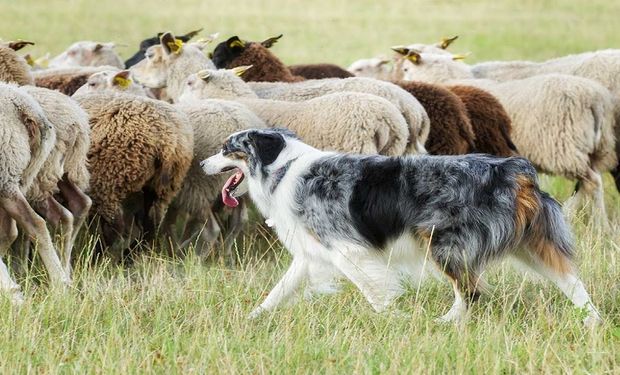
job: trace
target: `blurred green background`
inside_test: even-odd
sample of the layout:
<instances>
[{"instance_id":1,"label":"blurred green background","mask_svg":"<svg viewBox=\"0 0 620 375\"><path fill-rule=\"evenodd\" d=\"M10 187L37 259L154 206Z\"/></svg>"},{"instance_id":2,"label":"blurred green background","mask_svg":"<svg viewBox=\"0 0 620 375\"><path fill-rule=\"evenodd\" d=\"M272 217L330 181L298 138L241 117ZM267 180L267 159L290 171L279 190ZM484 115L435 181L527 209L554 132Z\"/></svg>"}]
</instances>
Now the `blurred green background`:
<instances>
[{"instance_id":1,"label":"blurred green background","mask_svg":"<svg viewBox=\"0 0 620 375\"><path fill-rule=\"evenodd\" d=\"M388 46L416 42L433 42L443 36L460 35L461 39L454 45L454 52L472 52L471 61L498 59L542 59L575 52L620 46L618 19L620 15L620 1L598 0L585 1L579 0L555 1L542 0L406 1L375 1L371 0L343 1L324 0L304 1L243 0L233 1L160 0L148 1L129 0L119 1L67 0L0 0L0 11L4 20L0 25L0 37L6 40L20 38L35 41L38 45L28 51L37 56L49 51L55 55L76 40L113 41L129 45L118 50L125 57L131 55L139 41L160 31L170 30L181 33L204 26L205 33L220 32L222 38L237 34L246 40L260 40L283 32L285 36L273 49L287 63L331 62L346 65L357 59L390 52Z\"/></svg>"}]
</instances>

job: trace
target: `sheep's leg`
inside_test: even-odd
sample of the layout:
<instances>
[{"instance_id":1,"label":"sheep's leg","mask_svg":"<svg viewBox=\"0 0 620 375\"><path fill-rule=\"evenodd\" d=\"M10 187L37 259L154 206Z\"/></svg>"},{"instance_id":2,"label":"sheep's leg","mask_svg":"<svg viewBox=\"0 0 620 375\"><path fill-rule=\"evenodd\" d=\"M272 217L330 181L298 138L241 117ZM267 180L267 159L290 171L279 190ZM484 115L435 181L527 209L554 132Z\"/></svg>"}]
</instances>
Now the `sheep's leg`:
<instances>
[{"instance_id":1,"label":"sheep's leg","mask_svg":"<svg viewBox=\"0 0 620 375\"><path fill-rule=\"evenodd\" d=\"M20 286L14 282L9 273L7 267L2 258L6 256L10 247L17 238L18 236L16 221L11 218L6 211L0 208L0 290L8 292L10 294L12 302L16 304L19 304L23 302L23 296L20 290Z\"/></svg>"},{"instance_id":2,"label":"sheep's leg","mask_svg":"<svg viewBox=\"0 0 620 375\"><path fill-rule=\"evenodd\" d=\"M200 218L192 218L187 225L186 230L183 237L185 240L181 245L182 248L189 246L190 243L194 242L196 252L200 257L205 258L209 255L209 249L219 236L221 229L215 217L211 211L210 211Z\"/></svg>"},{"instance_id":3,"label":"sheep's leg","mask_svg":"<svg viewBox=\"0 0 620 375\"><path fill-rule=\"evenodd\" d=\"M49 197L46 201L43 206L42 214L56 231L56 235L60 237L61 249L61 254L60 259L66 273L70 276L71 272L71 255L73 244L74 217L70 211L58 203L53 197Z\"/></svg>"},{"instance_id":4,"label":"sheep's leg","mask_svg":"<svg viewBox=\"0 0 620 375\"><path fill-rule=\"evenodd\" d=\"M247 204L245 199L239 199L239 205L233 209L229 221L229 225L228 232L225 238L224 243L224 251L225 259L231 263L234 261L234 257L232 249L235 242L237 238L242 231L248 220Z\"/></svg>"},{"instance_id":5,"label":"sheep's leg","mask_svg":"<svg viewBox=\"0 0 620 375\"><path fill-rule=\"evenodd\" d=\"M177 222L182 213L180 208L174 204L169 207L162 224L162 228L165 233L166 237L170 239L173 245L179 245L179 238L177 234Z\"/></svg>"},{"instance_id":6,"label":"sheep's leg","mask_svg":"<svg viewBox=\"0 0 620 375\"><path fill-rule=\"evenodd\" d=\"M61 194L66 201L67 207L72 214L74 219L71 243L74 244L81 229L87 219L93 201L77 186L65 176L58 184Z\"/></svg>"},{"instance_id":7,"label":"sheep's leg","mask_svg":"<svg viewBox=\"0 0 620 375\"><path fill-rule=\"evenodd\" d=\"M597 229L604 230L608 230L608 220L604 200L604 189L601 174L592 169L589 169L584 177L580 178L576 188L577 188L577 192L566 205L566 208L569 214L575 214L583 202L587 202L590 208L590 219L594 224Z\"/></svg>"},{"instance_id":8,"label":"sheep's leg","mask_svg":"<svg viewBox=\"0 0 620 375\"><path fill-rule=\"evenodd\" d=\"M52 281L57 284L66 285L70 284L70 278L65 272L54 248L50 234L46 226L45 220L38 215L36 213L28 203L21 192L17 191L12 198L0 198L0 205L18 224L30 237L36 241L38 250L40 255Z\"/></svg>"}]
</instances>

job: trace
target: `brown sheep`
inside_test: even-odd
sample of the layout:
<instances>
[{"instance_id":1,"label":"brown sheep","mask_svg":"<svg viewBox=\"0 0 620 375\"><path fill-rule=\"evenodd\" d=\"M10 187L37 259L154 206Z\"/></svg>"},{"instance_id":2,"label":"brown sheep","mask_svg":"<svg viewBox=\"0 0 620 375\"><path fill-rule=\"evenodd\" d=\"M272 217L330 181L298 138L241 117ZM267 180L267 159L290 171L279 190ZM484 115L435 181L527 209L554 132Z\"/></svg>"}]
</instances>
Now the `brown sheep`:
<instances>
[{"instance_id":1,"label":"brown sheep","mask_svg":"<svg viewBox=\"0 0 620 375\"><path fill-rule=\"evenodd\" d=\"M84 85L92 74L106 70L118 70L118 68L106 66L102 66L98 67L83 67L65 68L47 69L34 72L34 82L37 86L59 91L64 94L70 96L74 94L78 89Z\"/></svg>"},{"instance_id":2,"label":"brown sheep","mask_svg":"<svg viewBox=\"0 0 620 375\"><path fill-rule=\"evenodd\" d=\"M347 78L354 77L354 75L348 71L336 65L323 63L321 64L306 64L292 65L288 67L292 74L296 76L301 76L307 79L315 79L338 78Z\"/></svg>"},{"instance_id":3,"label":"brown sheep","mask_svg":"<svg viewBox=\"0 0 620 375\"><path fill-rule=\"evenodd\" d=\"M193 157L193 131L188 119L183 113L169 104L160 101L124 94L109 92L100 92L74 96L90 117L91 133L91 147L88 154L91 177L91 196L93 200L93 212L99 214L105 220L102 227L105 243L111 244L118 233L125 235L127 229L123 211L124 204L136 194L144 194L144 215L141 219L147 238L151 237L156 226L160 224L169 205L180 189Z\"/></svg>"},{"instance_id":4,"label":"brown sheep","mask_svg":"<svg viewBox=\"0 0 620 375\"><path fill-rule=\"evenodd\" d=\"M288 82L297 82L305 80L304 77L293 75L287 66L268 50L282 35L270 38L260 43L240 40L238 36L233 36L226 41L217 45L212 55L212 61L218 69L252 65L254 68L244 74L243 79L247 81Z\"/></svg>"},{"instance_id":5,"label":"brown sheep","mask_svg":"<svg viewBox=\"0 0 620 375\"><path fill-rule=\"evenodd\" d=\"M475 150L474 135L470 121L467 115L467 110L459 97L444 87L420 82L401 82L395 83L411 94L422 104L430 119L430 131L425 146L429 154L442 155L451 155L471 153Z\"/></svg>"},{"instance_id":6,"label":"brown sheep","mask_svg":"<svg viewBox=\"0 0 620 375\"><path fill-rule=\"evenodd\" d=\"M494 96L487 92L476 87L463 85L454 85L447 88L458 96L465 105L475 136L475 147L477 152L485 153L505 157L514 156L518 154L517 148L513 143L510 136L511 132L511 121L509 116L502 105Z\"/></svg>"}]
</instances>

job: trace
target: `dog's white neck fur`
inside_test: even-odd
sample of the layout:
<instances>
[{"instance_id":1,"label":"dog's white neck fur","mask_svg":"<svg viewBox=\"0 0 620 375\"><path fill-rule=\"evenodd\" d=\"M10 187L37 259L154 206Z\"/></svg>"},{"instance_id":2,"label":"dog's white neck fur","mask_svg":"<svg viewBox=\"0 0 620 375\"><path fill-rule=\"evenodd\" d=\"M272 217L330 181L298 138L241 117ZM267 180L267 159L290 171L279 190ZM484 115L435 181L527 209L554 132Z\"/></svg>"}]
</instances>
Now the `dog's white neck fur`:
<instances>
[{"instance_id":1,"label":"dog's white neck fur","mask_svg":"<svg viewBox=\"0 0 620 375\"><path fill-rule=\"evenodd\" d=\"M268 181L263 180L262 174L250 175L249 170L243 170L248 182L250 196L262 215L272 223L277 226L278 222L279 211L285 208L290 209L294 199L295 188L287 188L286 186L295 183L301 171L307 170L308 165L319 158L329 154L319 150L292 138L287 138L285 147L281 152L277 159L268 167ZM277 188L272 192L271 189L275 171L286 166L290 160L295 160L280 181Z\"/></svg>"}]
</instances>

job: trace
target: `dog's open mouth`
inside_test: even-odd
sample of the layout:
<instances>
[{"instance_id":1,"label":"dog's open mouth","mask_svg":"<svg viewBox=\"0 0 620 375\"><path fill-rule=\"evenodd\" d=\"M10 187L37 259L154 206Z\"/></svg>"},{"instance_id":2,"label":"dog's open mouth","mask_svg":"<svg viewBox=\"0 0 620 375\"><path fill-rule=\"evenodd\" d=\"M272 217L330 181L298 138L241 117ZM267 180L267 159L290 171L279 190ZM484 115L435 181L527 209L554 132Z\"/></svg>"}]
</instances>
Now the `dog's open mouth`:
<instances>
[{"instance_id":1,"label":"dog's open mouth","mask_svg":"<svg viewBox=\"0 0 620 375\"><path fill-rule=\"evenodd\" d=\"M236 189L241 183L244 179L244 174L240 169L236 169L236 171L226 182L221 192L223 202L226 206L235 208L239 204L238 199L234 197L234 193Z\"/></svg>"}]
</instances>

